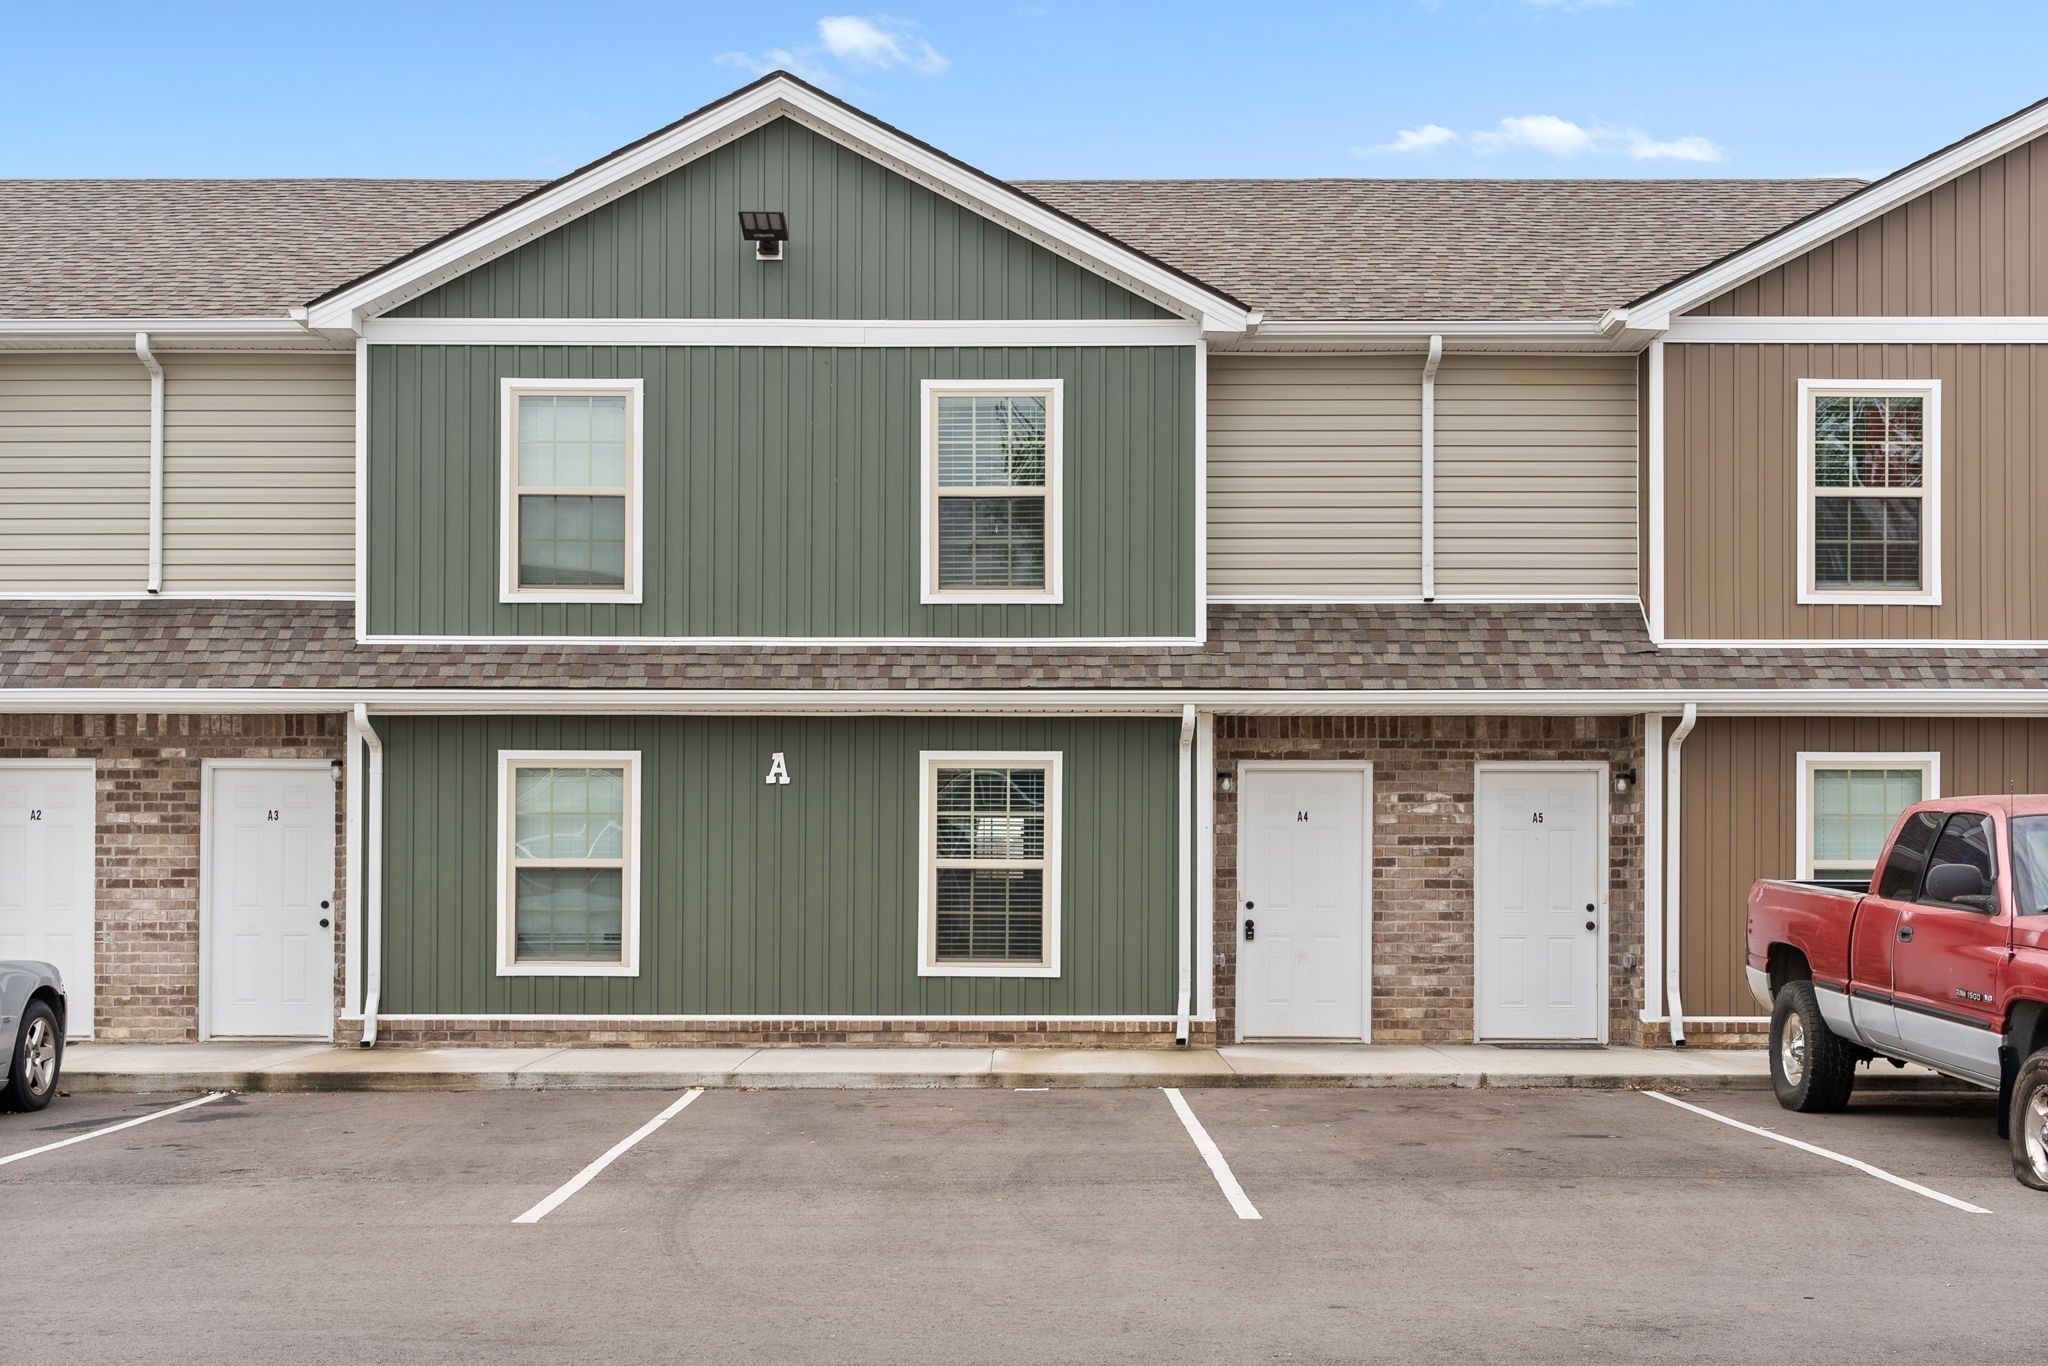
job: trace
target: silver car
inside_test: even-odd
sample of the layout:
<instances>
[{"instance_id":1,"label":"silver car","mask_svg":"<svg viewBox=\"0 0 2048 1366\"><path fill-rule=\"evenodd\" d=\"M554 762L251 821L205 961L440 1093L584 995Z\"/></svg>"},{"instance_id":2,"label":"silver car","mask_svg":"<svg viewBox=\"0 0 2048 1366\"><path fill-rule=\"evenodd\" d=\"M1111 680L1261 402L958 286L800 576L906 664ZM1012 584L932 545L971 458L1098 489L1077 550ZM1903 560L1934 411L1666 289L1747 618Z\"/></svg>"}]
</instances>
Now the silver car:
<instances>
[{"instance_id":1,"label":"silver car","mask_svg":"<svg viewBox=\"0 0 2048 1366\"><path fill-rule=\"evenodd\" d=\"M0 1110L40 1111L55 1096L61 1069L66 1005L62 977L53 965L37 961L0 960L0 1048L0 1068Z\"/></svg>"}]
</instances>

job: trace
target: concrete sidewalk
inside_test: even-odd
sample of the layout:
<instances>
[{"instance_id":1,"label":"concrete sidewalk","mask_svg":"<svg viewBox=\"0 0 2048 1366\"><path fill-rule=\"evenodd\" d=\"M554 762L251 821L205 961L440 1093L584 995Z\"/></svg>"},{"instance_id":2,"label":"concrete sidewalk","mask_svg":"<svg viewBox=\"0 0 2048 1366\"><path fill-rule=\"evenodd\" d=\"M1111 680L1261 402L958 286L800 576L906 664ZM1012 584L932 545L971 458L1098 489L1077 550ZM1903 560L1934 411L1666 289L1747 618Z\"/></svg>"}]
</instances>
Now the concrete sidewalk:
<instances>
[{"instance_id":1,"label":"concrete sidewalk","mask_svg":"<svg viewBox=\"0 0 2048 1366\"><path fill-rule=\"evenodd\" d=\"M866 1048L346 1048L320 1044L218 1042L164 1045L79 1043L65 1053L62 1085L78 1093L189 1090L270 1091L568 1089L677 1089L690 1086L770 1088L1123 1087L1546 1087L1760 1089L1769 1087L1767 1058L1762 1050L1586 1049L1499 1048L1494 1046L1242 1045L1214 1049ZM1862 1086L1949 1086L1932 1073L1885 1067L1858 1076Z\"/></svg>"}]
</instances>

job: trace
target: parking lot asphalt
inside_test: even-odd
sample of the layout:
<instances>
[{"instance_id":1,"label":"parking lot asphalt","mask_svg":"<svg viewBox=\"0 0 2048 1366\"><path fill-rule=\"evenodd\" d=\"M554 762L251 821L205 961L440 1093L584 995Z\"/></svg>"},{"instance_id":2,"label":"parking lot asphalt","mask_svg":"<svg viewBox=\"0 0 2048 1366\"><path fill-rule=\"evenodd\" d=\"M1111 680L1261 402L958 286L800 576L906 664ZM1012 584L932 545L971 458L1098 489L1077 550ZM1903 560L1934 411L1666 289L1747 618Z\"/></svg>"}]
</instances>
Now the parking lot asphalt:
<instances>
[{"instance_id":1,"label":"parking lot asphalt","mask_svg":"<svg viewBox=\"0 0 2048 1366\"><path fill-rule=\"evenodd\" d=\"M1192 1128L1159 1089L1016 1091L705 1092L679 1110L677 1092L232 1095L107 1134L106 1126L164 1111L192 1095L70 1096L40 1115L0 1115L0 1221L14 1269L0 1361L701 1362L1693 1362L2039 1361L2029 1312L2048 1261L2048 1199L2013 1183L1988 1096L1878 1097L1837 1116L1788 1115L1767 1094L1697 1093L1681 1098L1741 1122L1804 1140L1989 1211L1973 1215L1855 1169L1630 1091L1184 1091ZM669 1110L675 1112L534 1222L513 1222ZM1241 1217L1198 1147L1200 1130L1259 1217ZM99 1135L8 1163L7 1157L86 1133Z\"/></svg>"}]
</instances>

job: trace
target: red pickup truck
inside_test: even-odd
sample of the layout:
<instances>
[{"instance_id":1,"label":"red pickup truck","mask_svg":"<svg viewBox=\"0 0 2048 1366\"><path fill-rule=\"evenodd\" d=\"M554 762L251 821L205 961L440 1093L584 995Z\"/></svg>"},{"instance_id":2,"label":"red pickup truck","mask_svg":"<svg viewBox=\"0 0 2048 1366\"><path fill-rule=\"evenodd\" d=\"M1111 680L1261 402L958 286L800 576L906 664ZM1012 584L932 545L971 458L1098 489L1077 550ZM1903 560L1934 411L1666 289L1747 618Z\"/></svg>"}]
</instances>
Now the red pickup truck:
<instances>
[{"instance_id":1,"label":"red pickup truck","mask_svg":"<svg viewBox=\"0 0 2048 1366\"><path fill-rule=\"evenodd\" d=\"M1914 804L1901 814L1867 887L1839 883L1766 880L1754 884L1747 908L1747 972L1752 990L1771 1013L1770 1049L1774 1088L1781 1105L1797 1111L1838 1111L1847 1104L1859 1062L1913 1062L2000 1093L2000 1133L2010 1139L2015 1177L2032 1188L2048 1190L2048 796L1957 797Z\"/></svg>"}]
</instances>

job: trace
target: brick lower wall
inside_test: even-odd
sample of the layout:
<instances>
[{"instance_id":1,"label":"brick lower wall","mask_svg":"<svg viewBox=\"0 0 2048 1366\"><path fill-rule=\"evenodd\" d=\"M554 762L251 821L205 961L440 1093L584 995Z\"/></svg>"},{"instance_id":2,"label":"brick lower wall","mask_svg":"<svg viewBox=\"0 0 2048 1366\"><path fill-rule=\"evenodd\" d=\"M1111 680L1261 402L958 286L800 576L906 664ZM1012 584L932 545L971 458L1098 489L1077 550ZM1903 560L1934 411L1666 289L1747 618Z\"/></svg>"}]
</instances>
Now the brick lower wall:
<instances>
[{"instance_id":1,"label":"brick lower wall","mask_svg":"<svg viewBox=\"0 0 2048 1366\"><path fill-rule=\"evenodd\" d=\"M1084 1019L984 1022L968 1020L833 1020L659 1021L582 1017L562 1020L443 1021L395 1019L380 1021L378 1045L546 1047L585 1046L699 1046L770 1047L814 1045L883 1046L1172 1048L1175 1044L1173 1023ZM1209 1047L1217 1042L1211 1024L1192 1023L1190 1046ZM349 1042L359 1038L359 1026L349 1023L344 1036Z\"/></svg>"},{"instance_id":2,"label":"brick lower wall","mask_svg":"<svg viewBox=\"0 0 2048 1366\"><path fill-rule=\"evenodd\" d=\"M1470 1043L1474 1030L1474 804L1476 764L1489 761L1606 761L1615 773L1639 766L1643 734L1637 717L1219 717L1216 722L1215 768L1232 772L1244 761L1347 760L1373 763L1372 1038L1377 1043ZM1641 1042L1641 970L1642 938L1642 832L1640 792L1609 797L1609 1038L1616 1045ZM1227 1043L1236 1037L1238 797L1241 781L1216 795L1215 978L1218 1036Z\"/></svg>"},{"instance_id":3,"label":"brick lower wall","mask_svg":"<svg viewBox=\"0 0 2048 1366\"><path fill-rule=\"evenodd\" d=\"M345 719L339 715L142 715L0 714L0 759L85 758L96 762L97 820L94 1036L105 1041L173 1042L197 1038L199 1021L199 923L202 763L214 759L337 760L344 756ZM346 934L347 913L341 808L336 802L336 924Z\"/></svg>"}]
</instances>

